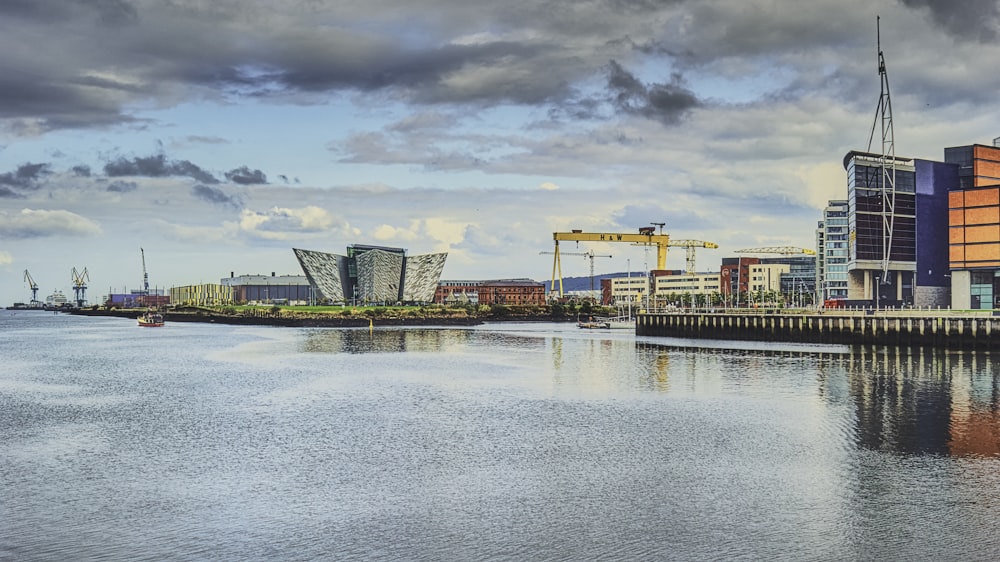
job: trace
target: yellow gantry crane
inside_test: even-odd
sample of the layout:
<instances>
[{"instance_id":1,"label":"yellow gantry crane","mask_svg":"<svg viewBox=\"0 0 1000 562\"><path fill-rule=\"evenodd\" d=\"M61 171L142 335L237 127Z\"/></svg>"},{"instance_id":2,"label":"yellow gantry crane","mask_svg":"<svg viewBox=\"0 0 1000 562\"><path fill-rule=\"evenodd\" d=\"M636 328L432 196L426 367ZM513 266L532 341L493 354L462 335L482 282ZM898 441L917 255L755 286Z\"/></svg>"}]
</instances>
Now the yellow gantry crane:
<instances>
[{"instance_id":1,"label":"yellow gantry crane","mask_svg":"<svg viewBox=\"0 0 1000 562\"><path fill-rule=\"evenodd\" d=\"M600 255L596 254L592 251L582 253L578 252L563 252L562 255L567 255L582 256L589 259L590 263L590 272L591 292L595 291L594 280L594 258L612 258L612 255ZM556 254L556 252L540 252L540 255ZM561 285L561 264L560 266L559 276L560 278L560 287ZM550 286L550 292L554 286L554 285ZM562 294L560 290L560 296Z\"/></svg>"},{"instance_id":2,"label":"yellow gantry crane","mask_svg":"<svg viewBox=\"0 0 1000 562\"><path fill-rule=\"evenodd\" d=\"M554 291L558 280L559 296L563 297L563 288L560 258L560 241L588 242L621 242L647 246L655 246L657 250L657 269L666 269L667 251L670 239L669 235L655 232L655 227L640 227L638 233L587 233L580 230L574 230L570 232L553 232L553 238L555 243L552 282L550 290Z\"/></svg>"},{"instance_id":3,"label":"yellow gantry crane","mask_svg":"<svg viewBox=\"0 0 1000 562\"><path fill-rule=\"evenodd\" d=\"M749 248L746 249L736 250L735 253L774 254L779 254L784 256L799 255L816 255L816 251L807 248L803 248L788 246L771 246L767 247Z\"/></svg>"}]
</instances>

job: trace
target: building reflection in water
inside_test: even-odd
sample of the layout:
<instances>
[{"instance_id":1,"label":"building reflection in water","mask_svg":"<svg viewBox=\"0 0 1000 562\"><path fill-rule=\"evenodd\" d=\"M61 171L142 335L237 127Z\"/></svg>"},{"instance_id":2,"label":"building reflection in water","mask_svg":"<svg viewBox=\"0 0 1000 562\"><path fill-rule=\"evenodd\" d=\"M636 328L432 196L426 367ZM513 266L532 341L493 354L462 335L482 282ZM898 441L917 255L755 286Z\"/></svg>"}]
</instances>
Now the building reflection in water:
<instances>
[{"instance_id":1,"label":"building reflection in water","mask_svg":"<svg viewBox=\"0 0 1000 562\"><path fill-rule=\"evenodd\" d=\"M775 361L784 358L809 358L816 369L815 391L828 405L849 407L854 419L856 444L860 448L905 454L921 454L963 456L1000 456L1000 356L982 352L876 347L845 347L840 353L820 350L778 351L759 349L698 349L640 343L636 350L651 355L650 372L661 390L670 389L669 380L717 369L719 364L738 358L742 367L739 377L753 378L773 372ZM687 368L669 362L682 349L687 351L682 356Z\"/></svg>"}]
</instances>

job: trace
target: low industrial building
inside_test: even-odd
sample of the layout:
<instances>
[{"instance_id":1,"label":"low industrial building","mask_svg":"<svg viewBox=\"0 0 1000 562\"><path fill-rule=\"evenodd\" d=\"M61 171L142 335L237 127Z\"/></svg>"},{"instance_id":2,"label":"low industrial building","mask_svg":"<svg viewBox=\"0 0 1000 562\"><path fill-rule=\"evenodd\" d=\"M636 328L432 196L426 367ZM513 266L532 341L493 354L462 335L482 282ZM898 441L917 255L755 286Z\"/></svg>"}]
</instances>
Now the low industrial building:
<instances>
[{"instance_id":1,"label":"low industrial building","mask_svg":"<svg viewBox=\"0 0 1000 562\"><path fill-rule=\"evenodd\" d=\"M269 275L246 275L236 276L232 272L230 277L221 279L221 285L233 288L233 299L238 304L257 304L302 305L309 304L315 301L315 296L307 277L303 275L286 275L278 276L273 272Z\"/></svg>"},{"instance_id":2,"label":"low industrial building","mask_svg":"<svg viewBox=\"0 0 1000 562\"><path fill-rule=\"evenodd\" d=\"M170 302L175 305L190 305L211 306L230 305L235 304L233 288L219 284L201 284L176 287L170 288Z\"/></svg>"}]
</instances>

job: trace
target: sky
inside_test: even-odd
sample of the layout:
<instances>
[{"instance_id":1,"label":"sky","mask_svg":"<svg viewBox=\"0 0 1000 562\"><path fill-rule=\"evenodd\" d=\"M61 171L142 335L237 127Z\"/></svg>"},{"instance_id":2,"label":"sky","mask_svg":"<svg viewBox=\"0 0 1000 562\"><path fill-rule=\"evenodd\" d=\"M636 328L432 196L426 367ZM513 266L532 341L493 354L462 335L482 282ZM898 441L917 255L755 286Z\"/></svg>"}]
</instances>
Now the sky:
<instances>
[{"instance_id":1,"label":"sky","mask_svg":"<svg viewBox=\"0 0 1000 562\"><path fill-rule=\"evenodd\" d=\"M30 300L25 269L38 285L40 300L56 289L72 295L72 270L88 270L88 299L141 288L143 254L151 288L218 282L231 274L302 274L291 248L342 253L350 243L404 247L410 255L448 251L444 279L551 278L553 231L632 232L656 222L673 238L716 242L720 249L697 252L698 270L715 270L739 248L780 245L814 248L816 225L828 200L846 198L845 153L867 149L880 93L878 37L888 66L896 155L941 161L944 147L992 143L1000 134L1000 6L993 0L509 0L0 0L0 251L0 305ZM561 251L612 255L594 260L597 272L654 268L656 250L621 244L563 243ZM587 258L563 256L563 276L589 275ZM670 251L667 267L682 270L686 252L678 247Z\"/></svg>"}]
</instances>

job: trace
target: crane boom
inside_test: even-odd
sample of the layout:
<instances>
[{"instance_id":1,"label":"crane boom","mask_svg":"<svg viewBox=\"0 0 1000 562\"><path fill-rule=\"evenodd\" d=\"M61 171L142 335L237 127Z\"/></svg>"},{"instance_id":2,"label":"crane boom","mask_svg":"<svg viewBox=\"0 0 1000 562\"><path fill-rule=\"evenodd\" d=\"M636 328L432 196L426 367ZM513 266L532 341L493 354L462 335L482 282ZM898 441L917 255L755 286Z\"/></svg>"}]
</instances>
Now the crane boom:
<instances>
[{"instance_id":1,"label":"crane boom","mask_svg":"<svg viewBox=\"0 0 1000 562\"><path fill-rule=\"evenodd\" d=\"M24 272L24 281L28 283L29 287L32 292L31 304L37 303L37 293L39 288L37 284L33 279L30 274L27 268Z\"/></svg>"},{"instance_id":2,"label":"crane boom","mask_svg":"<svg viewBox=\"0 0 1000 562\"><path fill-rule=\"evenodd\" d=\"M668 246L675 247L682 247L686 248L686 274L693 275L696 273L695 257L695 249L699 248L718 249L718 244L711 242L696 240L672 240L668 242Z\"/></svg>"},{"instance_id":3,"label":"crane boom","mask_svg":"<svg viewBox=\"0 0 1000 562\"><path fill-rule=\"evenodd\" d=\"M792 255L796 255L800 254L805 255L816 255L815 250L789 246L771 246L767 247L751 248L737 250L734 253L754 253L758 254L763 253L769 254Z\"/></svg>"},{"instance_id":4,"label":"crane boom","mask_svg":"<svg viewBox=\"0 0 1000 562\"><path fill-rule=\"evenodd\" d=\"M140 248L141 254L142 267L143 277L143 295L148 295L149 289L148 276L146 268L145 260L144 255L144 250L142 247Z\"/></svg>"}]
</instances>

